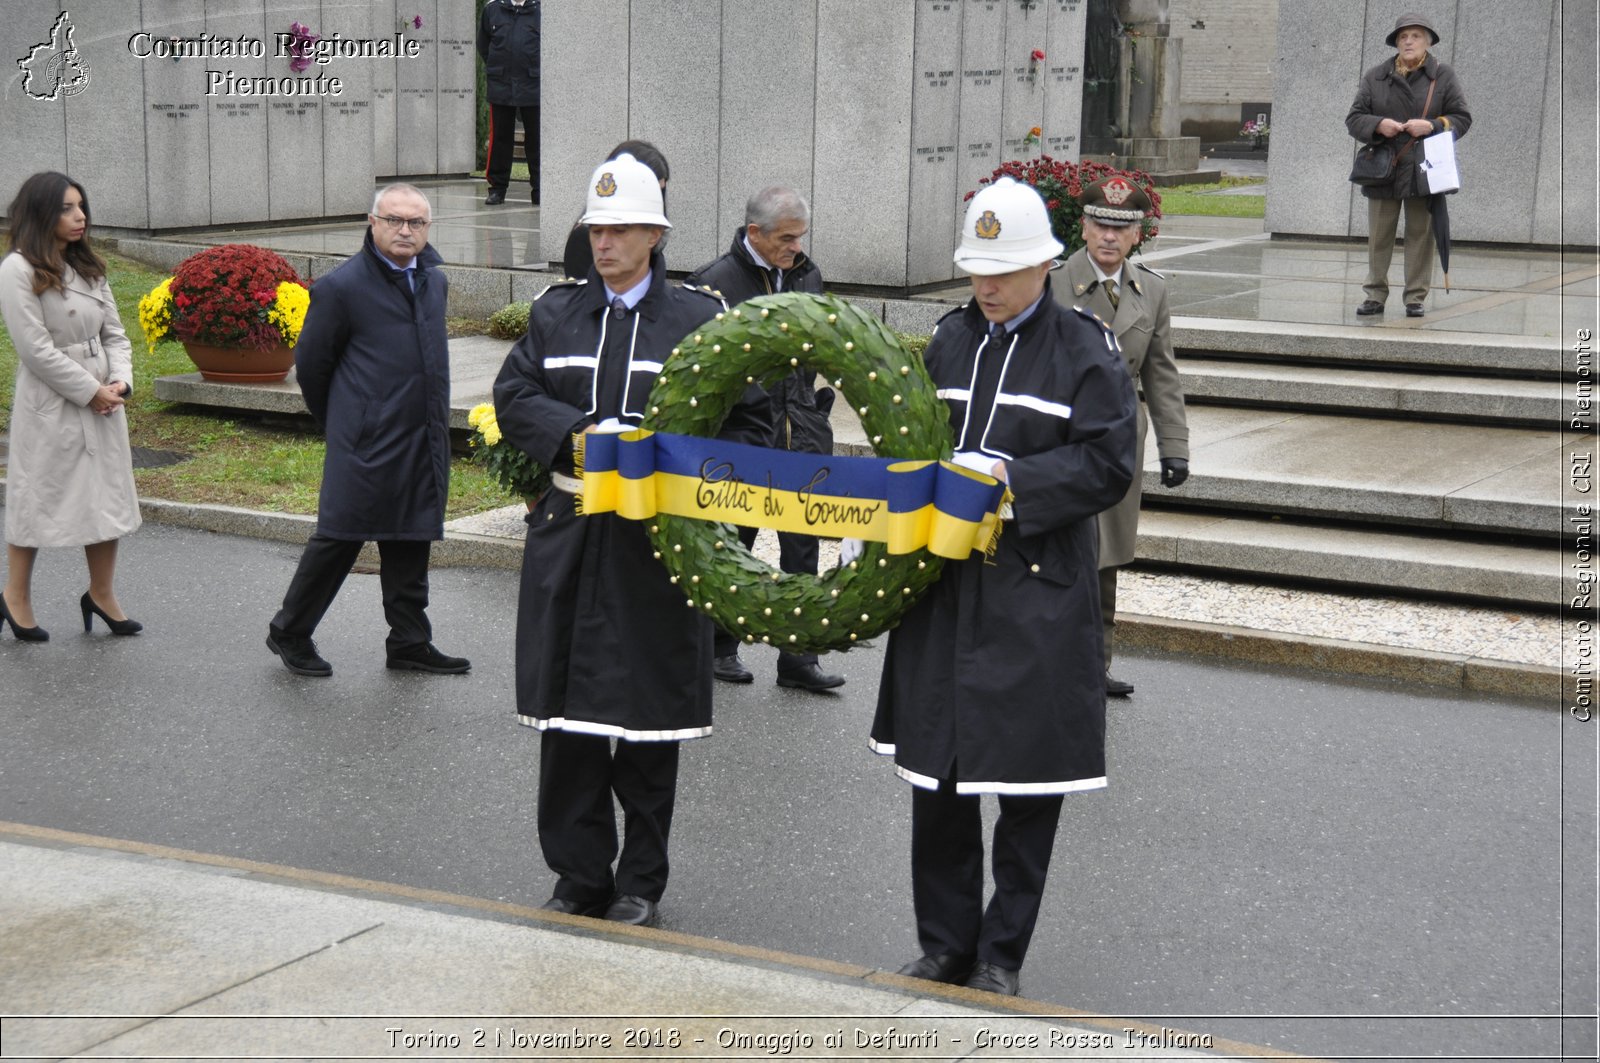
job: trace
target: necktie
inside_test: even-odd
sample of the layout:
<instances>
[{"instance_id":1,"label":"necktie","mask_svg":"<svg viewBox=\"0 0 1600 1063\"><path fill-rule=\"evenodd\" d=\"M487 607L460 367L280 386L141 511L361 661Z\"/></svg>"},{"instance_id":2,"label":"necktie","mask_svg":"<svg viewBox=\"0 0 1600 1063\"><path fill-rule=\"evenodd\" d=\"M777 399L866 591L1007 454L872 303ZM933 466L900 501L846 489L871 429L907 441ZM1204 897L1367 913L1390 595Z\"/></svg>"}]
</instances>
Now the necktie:
<instances>
[{"instance_id":1,"label":"necktie","mask_svg":"<svg viewBox=\"0 0 1600 1063\"><path fill-rule=\"evenodd\" d=\"M628 307L621 296L614 296L610 303L613 319L619 321L625 319Z\"/></svg>"},{"instance_id":2,"label":"necktie","mask_svg":"<svg viewBox=\"0 0 1600 1063\"><path fill-rule=\"evenodd\" d=\"M407 267L402 270L409 290L414 293L416 289L415 274L415 267Z\"/></svg>"},{"instance_id":3,"label":"necktie","mask_svg":"<svg viewBox=\"0 0 1600 1063\"><path fill-rule=\"evenodd\" d=\"M1115 280L1109 280L1105 282L1107 294L1113 308L1117 308L1119 304L1119 294L1118 285Z\"/></svg>"}]
</instances>

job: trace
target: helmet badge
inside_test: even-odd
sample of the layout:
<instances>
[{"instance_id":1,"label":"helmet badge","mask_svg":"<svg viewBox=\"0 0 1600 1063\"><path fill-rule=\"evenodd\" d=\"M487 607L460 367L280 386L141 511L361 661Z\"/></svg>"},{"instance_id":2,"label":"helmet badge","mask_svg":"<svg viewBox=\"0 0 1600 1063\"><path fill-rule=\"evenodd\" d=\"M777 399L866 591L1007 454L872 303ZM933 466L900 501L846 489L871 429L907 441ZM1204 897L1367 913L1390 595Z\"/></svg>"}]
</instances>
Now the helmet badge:
<instances>
[{"instance_id":1,"label":"helmet badge","mask_svg":"<svg viewBox=\"0 0 1600 1063\"><path fill-rule=\"evenodd\" d=\"M1114 206L1119 206L1128 200L1135 189L1125 178L1117 177L1109 180L1103 185L1104 196L1107 202Z\"/></svg>"},{"instance_id":2,"label":"helmet badge","mask_svg":"<svg viewBox=\"0 0 1600 1063\"><path fill-rule=\"evenodd\" d=\"M997 239L1001 231L1001 223L992 210L987 210L976 220L974 230L975 236L981 239L992 240Z\"/></svg>"},{"instance_id":3,"label":"helmet badge","mask_svg":"<svg viewBox=\"0 0 1600 1063\"><path fill-rule=\"evenodd\" d=\"M612 196L617 192L618 187L612 173L608 171L601 175L595 188L597 195L603 198Z\"/></svg>"}]
</instances>

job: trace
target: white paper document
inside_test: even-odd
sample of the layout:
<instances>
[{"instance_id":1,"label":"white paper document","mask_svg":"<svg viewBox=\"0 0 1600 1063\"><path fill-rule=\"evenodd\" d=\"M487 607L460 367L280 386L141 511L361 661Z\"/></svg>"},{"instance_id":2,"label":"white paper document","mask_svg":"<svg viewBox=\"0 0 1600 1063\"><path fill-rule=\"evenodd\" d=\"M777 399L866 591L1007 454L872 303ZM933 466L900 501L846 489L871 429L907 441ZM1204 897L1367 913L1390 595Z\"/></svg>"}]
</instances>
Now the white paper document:
<instances>
[{"instance_id":1,"label":"white paper document","mask_svg":"<svg viewBox=\"0 0 1600 1063\"><path fill-rule=\"evenodd\" d=\"M1423 139L1424 153L1423 167L1426 174L1430 193L1438 193L1458 190L1460 185L1455 152L1455 134L1449 130L1428 137Z\"/></svg>"}]
</instances>

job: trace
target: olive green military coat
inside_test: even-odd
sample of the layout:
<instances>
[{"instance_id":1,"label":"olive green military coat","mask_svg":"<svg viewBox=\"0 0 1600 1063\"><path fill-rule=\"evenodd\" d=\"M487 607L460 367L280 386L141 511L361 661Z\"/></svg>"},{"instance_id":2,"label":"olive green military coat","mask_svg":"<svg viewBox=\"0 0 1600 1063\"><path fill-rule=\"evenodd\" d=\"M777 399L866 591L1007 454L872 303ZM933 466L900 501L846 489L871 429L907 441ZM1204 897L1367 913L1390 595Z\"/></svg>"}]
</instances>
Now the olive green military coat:
<instances>
[{"instance_id":1,"label":"olive green military coat","mask_svg":"<svg viewBox=\"0 0 1600 1063\"><path fill-rule=\"evenodd\" d=\"M1137 448L1134 481L1120 502L1099 515L1099 566L1103 568L1129 564L1135 557L1146 435L1153 424L1160 458L1189 459L1189 439L1182 385L1173 354L1170 319L1165 279L1133 258L1125 262L1119 302L1114 309L1104 288L1097 284L1097 275L1085 249L1079 249L1069 257L1064 268L1065 282L1057 287L1061 298L1098 315L1112 327L1141 401L1138 405Z\"/></svg>"}]
</instances>

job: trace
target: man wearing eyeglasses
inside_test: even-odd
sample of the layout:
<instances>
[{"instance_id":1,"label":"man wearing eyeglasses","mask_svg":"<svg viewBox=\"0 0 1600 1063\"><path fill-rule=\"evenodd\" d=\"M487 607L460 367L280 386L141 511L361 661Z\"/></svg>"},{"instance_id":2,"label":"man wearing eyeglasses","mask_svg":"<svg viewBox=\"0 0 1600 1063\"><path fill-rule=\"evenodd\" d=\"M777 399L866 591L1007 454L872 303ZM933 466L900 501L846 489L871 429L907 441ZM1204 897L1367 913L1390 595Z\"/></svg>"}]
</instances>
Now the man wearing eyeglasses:
<instances>
[{"instance_id":1,"label":"man wearing eyeglasses","mask_svg":"<svg viewBox=\"0 0 1600 1063\"><path fill-rule=\"evenodd\" d=\"M433 647L427 615L430 541L442 538L449 473L449 368L445 321L447 285L439 254L426 242L432 208L420 189L395 183L376 195L362 250L316 282L295 354L298 382L308 408L326 434L326 451L316 530L308 542L280 609L269 625L268 646L296 675L331 676L332 666L319 655L312 636L367 540L378 543L383 607L390 630L386 643L387 668L435 673L465 673L470 661L446 655Z\"/></svg>"}]
</instances>

